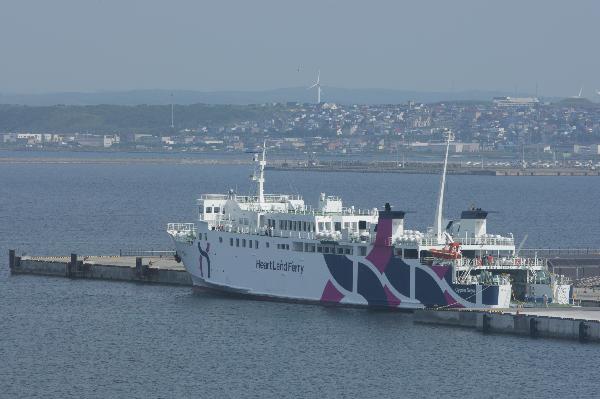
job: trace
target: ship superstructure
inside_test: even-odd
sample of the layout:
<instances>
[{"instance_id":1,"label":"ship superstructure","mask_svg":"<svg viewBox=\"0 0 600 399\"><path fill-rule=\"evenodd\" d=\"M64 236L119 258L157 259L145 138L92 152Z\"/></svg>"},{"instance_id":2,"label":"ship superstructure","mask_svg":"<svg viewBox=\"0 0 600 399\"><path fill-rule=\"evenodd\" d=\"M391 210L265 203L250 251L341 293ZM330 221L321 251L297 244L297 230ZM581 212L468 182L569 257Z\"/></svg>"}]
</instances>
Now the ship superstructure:
<instances>
[{"instance_id":1,"label":"ship superstructure","mask_svg":"<svg viewBox=\"0 0 600 399\"><path fill-rule=\"evenodd\" d=\"M502 236L487 233L487 213L479 208L463 211L459 220L445 220L442 215L449 137L434 226L424 232L405 228L405 213L386 204L382 209L362 209L344 206L342 198L321 193L316 207L306 205L302 197L297 195L264 193L266 154L266 146L255 156L256 170L252 177L257 186L257 195L239 195L231 190L226 194L204 194L197 201L198 223L170 223L167 229L175 244L178 257L182 260L196 287L235 294L266 299L397 308L444 307L509 307L512 295L511 274L523 270L529 275L545 269L545 261L541 259L528 259L517 256L513 235Z\"/></svg>"}]
</instances>

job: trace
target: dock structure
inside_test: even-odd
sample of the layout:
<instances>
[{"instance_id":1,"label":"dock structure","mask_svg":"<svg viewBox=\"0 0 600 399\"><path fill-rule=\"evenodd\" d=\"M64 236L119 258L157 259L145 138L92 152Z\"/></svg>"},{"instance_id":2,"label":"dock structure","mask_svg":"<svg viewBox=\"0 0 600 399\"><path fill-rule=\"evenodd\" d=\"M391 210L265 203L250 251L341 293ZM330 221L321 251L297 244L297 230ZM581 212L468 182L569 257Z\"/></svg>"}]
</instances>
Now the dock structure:
<instances>
[{"instance_id":1,"label":"dock structure","mask_svg":"<svg viewBox=\"0 0 600 399\"><path fill-rule=\"evenodd\" d=\"M125 256L90 256L78 257L75 253L68 257L32 256L16 256L15 251L9 250L9 266L12 274L25 274L86 279L111 280L163 284L192 286L191 278L182 264L177 262L174 257L165 257L151 256L147 257Z\"/></svg>"},{"instance_id":2,"label":"dock structure","mask_svg":"<svg viewBox=\"0 0 600 399\"><path fill-rule=\"evenodd\" d=\"M471 328L487 333L504 333L541 338L555 338L574 339L584 342L600 342L600 307L552 307L548 308L533 308L497 310L421 309L415 310L413 321L417 323ZM183 266L172 256L85 256L81 258L75 253L68 257L36 256L17 256L14 250L9 250L9 265L11 274L37 275L44 276L63 277L75 279L91 279L188 286L192 286L191 278ZM586 288L589 292L590 298L581 298L597 304L600 299L600 288L594 290L600 277L588 279L591 286Z\"/></svg>"},{"instance_id":3,"label":"dock structure","mask_svg":"<svg viewBox=\"0 0 600 399\"><path fill-rule=\"evenodd\" d=\"M600 343L600 308L556 307L558 308L539 308L509 309L501 311L477 310L462 310L450 309L446 310L432 309L416 310L414 314L414 322L419 323L460 327L476 329L484 333L501 333L528 336L534 338L549 338L574 339L583 342L595 342Z\"/></svg>"}]
</instances>

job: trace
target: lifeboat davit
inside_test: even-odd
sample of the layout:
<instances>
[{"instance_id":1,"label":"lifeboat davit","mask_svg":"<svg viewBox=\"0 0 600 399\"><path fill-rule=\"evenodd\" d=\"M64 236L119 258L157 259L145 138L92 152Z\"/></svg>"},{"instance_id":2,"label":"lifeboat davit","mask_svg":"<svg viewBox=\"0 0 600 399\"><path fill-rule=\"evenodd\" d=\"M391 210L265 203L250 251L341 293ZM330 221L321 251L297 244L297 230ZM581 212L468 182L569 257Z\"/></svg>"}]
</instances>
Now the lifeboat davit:
<instances>
[{"instance_id":1,"label":"lifeboat davit","mask_svg":"<svg viewBox=\"0 0 600 399\"><path fill-rule=\"evenodd\" d=\"M441 259L457 259L461 258L460 243L456 242L448 243L444 248L440 249L430 249L429 251L433 257Z\"/></svg>"}]
</instances>

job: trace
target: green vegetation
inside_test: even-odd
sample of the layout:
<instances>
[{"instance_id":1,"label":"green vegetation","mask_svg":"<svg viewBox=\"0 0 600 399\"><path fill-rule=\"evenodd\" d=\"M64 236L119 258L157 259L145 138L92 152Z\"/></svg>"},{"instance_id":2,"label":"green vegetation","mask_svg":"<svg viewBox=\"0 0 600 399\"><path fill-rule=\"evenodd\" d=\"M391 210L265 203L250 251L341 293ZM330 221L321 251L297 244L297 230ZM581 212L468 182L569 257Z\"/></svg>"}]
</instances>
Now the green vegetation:
<instances>
[{"instance_id":1,"label":"green vegetation","mask_svg":"<svg viewBox=\"0 0 600 399\"><path fill-rule=\"evenodd\" d=\"M151 133L158 133L168 131L171 119L171 105L139 105L135 106L105 105L84 106L62 105L37 107L16 105L0 105L0 132L9 132L24 131L28 132L93 133L134 133L138 132ZM216 105L195 104L191 105L175 105L174 109L176 129L195 128L205 126L225 125L241 121L270 119L283 110L280 106L274 106L250 105L246 106L234 105Z\"/></svg>"}]
</instances>

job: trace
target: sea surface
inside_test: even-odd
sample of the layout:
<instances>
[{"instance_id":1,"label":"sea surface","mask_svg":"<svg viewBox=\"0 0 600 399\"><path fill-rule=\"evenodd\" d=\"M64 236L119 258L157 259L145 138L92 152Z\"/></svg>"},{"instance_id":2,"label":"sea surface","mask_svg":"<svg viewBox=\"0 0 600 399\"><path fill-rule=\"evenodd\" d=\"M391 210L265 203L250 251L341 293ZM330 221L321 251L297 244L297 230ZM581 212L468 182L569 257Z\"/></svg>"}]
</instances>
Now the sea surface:
<instances>
[{"instance_id":1,"label":"sea surface","mask_svg":"<svg viewBox=\"0 0 600 399\"><path fill-rule=\"evenodd\" d=\"M600 346L560 340L543 340L497 335L483 335L475 331L413 324L410 314L242 300L195 293L188 288L8 275L8 248L30 255L117 254L120 249L171 249L165 230L166 223L195 221L195 200L201 193L224 192L231 188L242 194L253 193L247 165L218 165L145 164L121 162L112 164L60 163L0 164L0 398L177 398L200 397L214 398L445 397L594 397L598 396L597 363ZM600 177L522 177L448 176L446 216L457 218L462 210L474 205L494 212L488 216L488 232L514 234L518 243L527 235L524 247L600 247ZM440 177L431 175L289 172L268 172L266 191L302 193L307 203L315 205L320 192L341 195L346 204L368 209L388 203L407 212L406 228L425 230L432 223Z\"/></svg>"}]
</instances>

